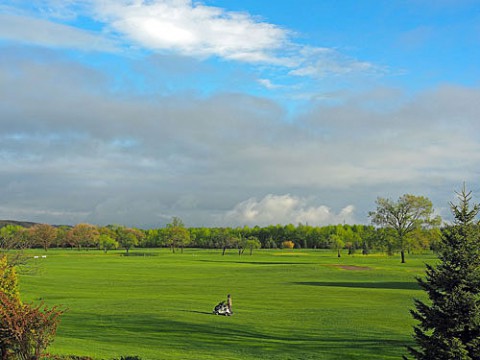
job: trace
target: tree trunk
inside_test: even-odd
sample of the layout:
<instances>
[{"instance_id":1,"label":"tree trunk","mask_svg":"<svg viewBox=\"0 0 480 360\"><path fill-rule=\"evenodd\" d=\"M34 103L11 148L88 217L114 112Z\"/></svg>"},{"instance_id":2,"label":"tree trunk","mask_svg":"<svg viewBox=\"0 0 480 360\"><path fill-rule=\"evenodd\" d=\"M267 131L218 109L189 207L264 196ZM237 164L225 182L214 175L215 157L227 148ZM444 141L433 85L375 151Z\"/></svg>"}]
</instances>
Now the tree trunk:
<instances>
[{"instance_id":1,"label":"tree trunk","mask_svg":"<svg viewBox=\"0 0 480 360\"><path fill-rule=\"evenodd\" d=\"M401 253L401 263L405 263L405 252L402 248Z\"/></svg>"},{"instance_id":2,"label":"tree trunk","mask_svg":"<svg viewBox=\"0 0 480 360\"><path fill-rule=\"evenodd\" d=\"M340 249L338 249L337 252L337 257L340 258L341 256Z\"/></svg>"},{"instance_id":3,"label":"tree trunk","mask_svg":"<svg viewBox=\"0 0 480 360\"><path fill-rule=\"evenodd\" d=\"M224 256L226 251L226 247L223 247L222 256Z\"/></svg>"},{"instance_id":4,"label":"tree trunk","mask_svg":"<svg viewBox=\"0 0 480 360\"><path fill-rule=\"evenodd\" d=\"M250 247L250 255L254 254L253 253L253 247Z\"/></svg>"}]
</instances>

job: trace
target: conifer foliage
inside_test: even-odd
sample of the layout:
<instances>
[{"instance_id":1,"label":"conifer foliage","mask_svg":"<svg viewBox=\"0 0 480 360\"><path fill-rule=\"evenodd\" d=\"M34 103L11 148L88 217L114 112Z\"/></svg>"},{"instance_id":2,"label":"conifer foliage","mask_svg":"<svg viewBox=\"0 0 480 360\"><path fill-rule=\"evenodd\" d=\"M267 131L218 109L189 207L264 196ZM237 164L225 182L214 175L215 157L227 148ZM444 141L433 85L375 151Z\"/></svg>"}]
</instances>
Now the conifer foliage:
<instances>
[{"instance_id":1,"label":"conifer foliage","mask_svg":"<svg viewBox=\"0 0 480 360\"><path fill-rule=\"evenodd\" d=\"M428 304L418 300L414 300L416 309L411 311L412 315L419 323L414 329L414 337L417 347L408 349L414 359L424 360L455 359L461 360L480 359L480 236L478 224L475 219L480 210L479 204L471 205L471 192L467 192L464 186L462 191L458 193L458 204L450 204L455 219L453 224L444 229L439 257L439 262L436 266L426 265L426 278L417 280L422 289L427 292L429 300Z\"/></svg>"}]
</instances>

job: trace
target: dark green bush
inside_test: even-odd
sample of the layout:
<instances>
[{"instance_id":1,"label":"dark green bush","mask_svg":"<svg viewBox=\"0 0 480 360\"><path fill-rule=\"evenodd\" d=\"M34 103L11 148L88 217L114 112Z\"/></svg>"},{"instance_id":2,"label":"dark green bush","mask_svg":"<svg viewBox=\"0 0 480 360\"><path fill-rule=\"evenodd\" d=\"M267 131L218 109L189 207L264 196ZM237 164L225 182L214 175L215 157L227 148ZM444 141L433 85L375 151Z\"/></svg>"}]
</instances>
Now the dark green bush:
<instances>
[{"instance_id":1,"label":"dark green bush","mask_svg":"<svg viewBox=\"0 0 480 360\"><path fill-rule=\"evenodd\" d=\"M94 360L93 358L86 356L66 355L46 355L46 356L41 359L44 360Z\"/></svg>"},{"instance_id":2,"label":"dark green bush","mask_svg":"<svg viewBox=\"0 0 480 360\"><path fill-rule=\"evenodd\" d=\"M44 360L94 360L94 359L88 356L65 355L46 355L46 356L41 359ZM118 359L111 359L114 360L141 360L141 358L137 356L122 356Z\"/></svg>"}]
</instances>

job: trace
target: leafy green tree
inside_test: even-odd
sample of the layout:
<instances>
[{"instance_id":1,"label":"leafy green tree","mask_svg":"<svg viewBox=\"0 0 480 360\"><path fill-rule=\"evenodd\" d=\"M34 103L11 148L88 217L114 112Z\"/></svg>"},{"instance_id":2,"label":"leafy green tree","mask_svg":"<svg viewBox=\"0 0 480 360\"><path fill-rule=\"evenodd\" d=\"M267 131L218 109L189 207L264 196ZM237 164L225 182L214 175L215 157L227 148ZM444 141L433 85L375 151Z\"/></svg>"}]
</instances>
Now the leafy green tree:
<instances>
[{"instance_id":1,"label":"leafy green tree","mask_svg":"<svg viewBox=\"0 0 480 360\"><path fill-rule=\"evenodd\" d=\"M8 225L0 229L1 246L4 250L15 249L23 250L31 247L33 242L28 229L18 225Z\"/></svg>"},{"instance_id":2,"label":"leafy green tree","mask_svg":"<svg viewBox=\"0 0 480 360\"><path fill-rule=\"evenodd\" d=\"M437 266L426 265L426 279L418 279L418 283L428 295L429 304L415 299L415 309L410 312L419 323L414 329L414 338L418 348L408 347L409 352L416 359L422 360L455 359L461 360L480 359L480 235L478 225L475 219L480 210L479 204L470 206L471 192L467 192L464 187L461 192L457 193L459 201L458 205L450 203L454 218L454 224L444 230L438 255L440 261Z\"/></svg>"},{"instance_id":3,"label":"leafy green tree","mask_svg":"<svg viewBox=\"0 0 480 360\"><path fill-rule=\"evenodd\" d=\"M116 230L121 226L108 225L110 226L103 226L98 228L98 231L100 235L106 235L111 238L115 240L116 240L117 235Z\"/></svg>"},{"instance_id":4,"label":"leafy green tree","mask_svg":"<svg viewBox=\"0 0 480 360\"><path fill-rule=\"evenodd\" d=\"M174 253L176 248L180 247L183 254L183 247L190 245L191 239L190 232L186 229L184 224L181 219L177 217L173 217L171 223L167 224L165 232L165 239L167 243L171 248Z\"/></svg>"},{"instance_id":5,"label":"leafy green tree","mask_svg":"<svg viewBox=\"0 0 480 360\"><path fill-rule=\"evenodd\" d=\"M297 228L292 224L288 224L284 226L283 236L284 234L284 241L292 241L295 245L297 242Z\"/></svg>"},{"instance_id":6,"label":"leafy green tree","mask_svg":"<svg viewBox=\"0 0 480 360\"><path fill-rule=\"evenodd\" d=\"M0 229L0 247L4 250L8 250L12 249L16 247L16 241L18 237L18 233L25 229L21 226L17 225L10 225L10 224L5 226Z\"/></svg>"},{"instance_id":7,"label":"leafy green tree","mask_svg":"<svg viewBox=\"0 0 480 360\"><path fill-rule=\"evenodd\" d=\"M29 229L29 234L35 244L42 246L46 252L50 246L55 240L57 237L57 229L51 225L45 224L37 224Z\"/></svg>"},{"instance_id":8,"label":"leafy green tree","mask_svg":"<svg viewBox=\"0 0 480 360\"><path fill-rule=\"evenodd\" d=\"M345 247L348 251L348 255L354 255L356 251L356 248L354 243L350 241L349 241L345 243Z\"/></svg>"},{"instance_id":9,"label":"leafy green tree","mask_svg":"<svg viewBox=\"0 0 480 360\"><path fill-rule=\"evenodd\" d=\"M63 225L57 227L57 236L55 240L55 245L60 247L64 247L69 246L67 235L71 228L68 226Z\"/></svg>"},{"instance_id":10,"label":"leafy green tree","mask_svg":"<svg viewBox=\"0 0 480 360\"><path fill-rule=\"evenodd\" d=\"M315 228L314 234L313 247L316 248L325 248L325 249L330 247L330 242L329 240L331 233L332 226L325 226L321 227Z\"/></svg>"},{"instance_id":11,"label":"leafy green tree","mask_svg":"<svg viewBox=\"0 0 480 360\"><path fill-rule=\"evenodd\" d=\"M119 245L119 243L114 239L113 238L106 234L101 234L99 237L99 248L104 251L105 254L109 250L117 249Z\"/></svg>"},{"instance_id":12,"label":"leafy green tree","mask_svg":"<svg viewBox=\"0 0 480 360\"><path fill-rule=\"evenodd\" d=\"M214 242L216 247L222 249L222 256L226 255L225 254L227 249L237 247L240 241L239 237L231 233L231 229L225 228L219 228L215 229L213 237L214 237Z\"/></svg>"},{"instance_id":13,"label":"leafy green tree","mask_svg":"<svg viewBox=\"0 0 480 360\"><path fill-rule=\"evenodd\" d=\"M401 254L401 262L405 264L405 252L408 248L409 242L412 238L411 236L415 230L422 227L435 226L440 225L441 220L438 216L434 216L433 206L431 202L428 198L421 196L417 196L405 194L395 202L389 199L379 197L376 201L377 207L375 211L369 212L369 216L373 224L383 227L389 228L393 230L395 235L396 245Z\"/></svg>"},{"instance_id":14,"label":"leafy green tree","mask_svg":"<svg viewBox=\"0 0 480 360\"><path fill-rule=\"evenodd\" d=\"M410 244L409 250L414 251L426 251L431 249L434 250L438 247L438 244L441 238L441 230L438 228L431 228L426 229L420 228L413 232L413 236L416 240Z\"/></svg>"},{"instance_id":15,"label":"leafy green tree","mask_svg":"<svg viewBox=\"0 0 480 360\"><path fill-rule=\"evenodd\" d=\"M195 247L204 248L206 248L213 247L212 240L212 232L210 228L202 227L200 228L191 228L190 231L192 241Z\"/></svg>"},{"instance_id":16,"label":"leafy green tree","mask_svg":"<svg viewBox=\"0 0 480 360\"><path fill-rule=\"evenodd\" d=\"M253 253L253 249L259 249L261 248L261 244L257 237L252 236L248 238L247 238L244 245L244 248L248 248L249 250L249 254L252 255Z\"/></svg>"},{"instance_id":17,"label":"leafy green tree","mask_svg":"<svg viewBox=\"0 0 480 360\"><path fill-rule=\"evenodd\" d=\"M126 251L127 255L129 254L129 250L135 246L137 246L144 235L140 230L132 228L120 227L116 229L117 237L119 243Z\"/></svg>"},{"instance_id":18,"label":"leafy green tree","mask_svg":"<svg viewBox=\"0 0 480 360\"><path fill-rule=\"evenodd\" d=\"M396 235L395 231L391 228L387 227L388 228L379 228L375 229L373 236L372 234L373 239L372 243L373 243L375 249L385 253L389 256L393 256L396 245Z\"/></svg>"},{"instance_id":19,"label":"leafy green tree","mask_svg":"<svg viewBox=\"0 0 480 360\"><path fill-rule=\"evenodd\" d=\"M337 251L337 257L341 258L341 250L344 248L345 244L340 234L332 234L330 237L331 248Z\"/></svg>"},{"instance_id":20,"label":"leafy green tree","mask_svg":"<svg viewBox=\"0 0 480 360\"><path fill-rule=\"evenodd\" d=\"M254 254L253 253L253 249L257 248L261 248L261 244L260 240L256 237L251 235L249 236L245 236L245 234L251 233L248 231L244 231L245 228L237 228L233 231L237 233L240 235L234 235L235 239L233 245L237 247L239 255L243 255L243 254L246 249L250 249L250 255Z\"/></svg>"},{"instance_id":21,"label":"leafy green tree","mask_svg":"<svg viewBox=\"0 0 480 360\"><path fill-rule=\"evenodd\" d=\"M79 251L83 247L95 246L98 244L99 232L96 226L84 223L81 223L74 226L67 234L67 240L71 245L77 247Z\"/></svg>"},{"instance_id":22,"label":"leafy green tree","mask_svg":"<svg viewBox=\"0 0 480 360\"><path fill-rule=\"evenodd\" d=\"M364 226L364 227L361 234L362 244L362 253L364 253L364 248L369 254L371 250L372 251L379 249L376 242L378 237L377 232L377 228L376 230L374 226L368 225L369 226Z\"/></svg>"},{"instance_id":23,"label":"leafy green tree","mask_svg":"<svg viewBox=\"0 0 480 360\"><path fill-rule=\"evenodd\" d=\"M150 230L146 230L144 242L142 244L143 246L148 247L159 247L164 244L163 233L162 229L148 229Z\"/></svg>"},{"instance_id":24,"label":"leafy green tree","mask_svg":"<svg viewBox=\"0 0 480 360\"><path fill-rule=\"evenodd\" d=\"M269 237L266 241L264 245L265 248L270 249L275 249L277 248L277 244L276 243L273 239L272 237Z\"/></svg>"}]
</instances>

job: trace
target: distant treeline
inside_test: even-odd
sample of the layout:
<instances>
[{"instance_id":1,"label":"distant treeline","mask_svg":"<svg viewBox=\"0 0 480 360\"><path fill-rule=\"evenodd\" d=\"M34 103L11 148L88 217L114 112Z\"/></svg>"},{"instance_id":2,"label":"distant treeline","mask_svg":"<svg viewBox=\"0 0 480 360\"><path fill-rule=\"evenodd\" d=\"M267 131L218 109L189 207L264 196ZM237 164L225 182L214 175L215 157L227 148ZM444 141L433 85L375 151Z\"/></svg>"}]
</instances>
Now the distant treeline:
<instances>
[{"instance_id":1,"label":"distant treeline","mask_svg":"<svg viewBox=\"0 0 480 360\"><path fill-rule=\"evenodd\" d=\"M54 247L85 249L100 249L106 252L112 249L123 248L128 252L132 247L149 248L170 247L173 251L187 247L196 248L221 249L223 254L227 249L236 249L241 255L246 248L251 252L256 248L274 249L278 248L333 249L337 251L339 256L342 252L367 254L372 251L392 254L399 250L395 233L388 228L378 228L368 225L342 225L314 226L302 224L276 225L247 227L196 227L186 228L179 218L174 218L172 223L163 228L144 230L116 225L98 226L87 224L79 224L75 226L52 226L44 224L23 223L8 221L0 221L0 247L4 250L15 249L38 248L48 249ZM427 229L418 228L408 239L407 251L434 250L440 237L439 228Z\"/></svg>"}]
</instances>

